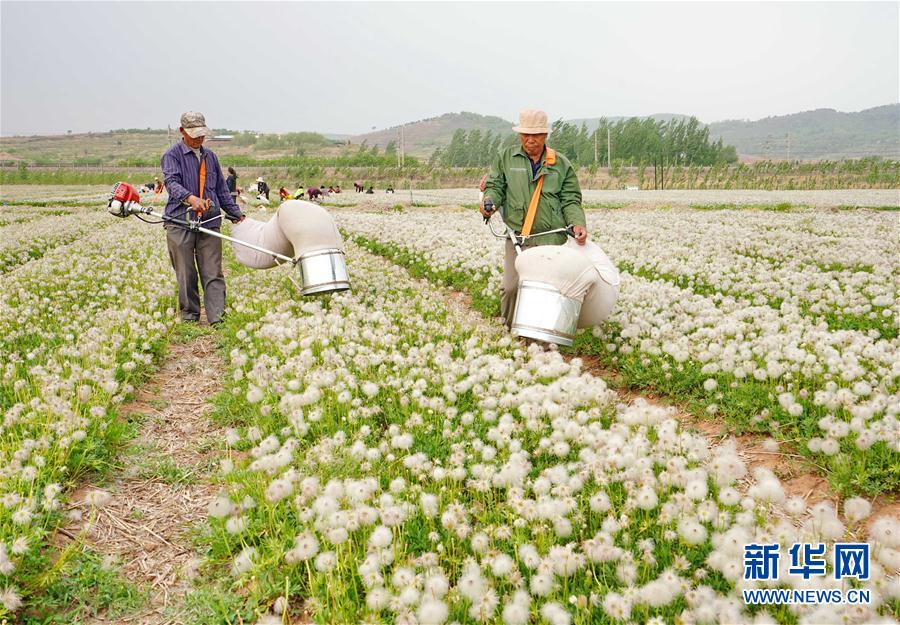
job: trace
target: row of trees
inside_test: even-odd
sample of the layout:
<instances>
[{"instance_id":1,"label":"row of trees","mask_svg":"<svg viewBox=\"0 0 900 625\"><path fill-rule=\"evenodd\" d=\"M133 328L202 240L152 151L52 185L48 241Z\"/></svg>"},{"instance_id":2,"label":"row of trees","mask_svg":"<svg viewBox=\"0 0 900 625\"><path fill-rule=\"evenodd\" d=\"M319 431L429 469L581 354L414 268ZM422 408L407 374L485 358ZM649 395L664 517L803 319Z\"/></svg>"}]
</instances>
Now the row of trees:
<instances>
[{"instance_id":1,"label":"row of trees","mask_svg":"<svg viewBox=\"0 0 900 625\"><path fill-rule=\"evenodd\" d=\"M590 133L585 123L579 126L559 120L554 123L548 143L579 166L614 164L613 161L641 164L678 165L710 165L738 162L735 147L724 145L721 139L714 142L710 140L708 127L702 125L695 117L687 119L679 118L665 121L648 118L632 118L620 120L614 123L602 117L597 129Z\"/></svg>"},{"instance_id":2,"label":"row of trees","mask_svg":"<svg viewBox=\"0 0 900 625\"><path fill-rule=\"evenodd\" d=\"M499 148L514 144L517 140L515 133L495 134L490 131L483 133L477 129L467 131L460 129L455 132L448 146L436 149L430 160L430 164L448 167L470 167L487 166Z\"/></svg>"},{"instance_id":3,"label":"row of trees","mask_svg":"<svg viewBox=\"0 0 900 625\"><path fill-rule=\"evenodd\" d=\"M714 142L710 140L708 128L692 117L663 121L647 118L631 118L613 123L605 118L601 118L598 128L591 132L585 123L580 126L559 120L554 123L548 141L549 145L566 156L577 166L596 166L619 163L630 163L636 166L645 165L711 165L738 162L735 147L724 145L721 139ZM514 133L505 134L483 133L478 130L456 130L448 147L436 149L430 160L430 164L453 167L487 166L498 148L516 143L517 139Z\"/></svg>"}]
</instances>

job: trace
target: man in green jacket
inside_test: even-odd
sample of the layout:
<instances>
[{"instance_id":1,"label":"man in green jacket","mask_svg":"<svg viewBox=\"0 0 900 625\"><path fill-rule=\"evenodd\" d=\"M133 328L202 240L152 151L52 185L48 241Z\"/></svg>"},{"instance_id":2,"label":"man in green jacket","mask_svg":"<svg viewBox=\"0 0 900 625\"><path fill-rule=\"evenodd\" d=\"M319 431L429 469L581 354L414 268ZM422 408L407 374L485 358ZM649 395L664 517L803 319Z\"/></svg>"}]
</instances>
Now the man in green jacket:
<instances>
[{"instance_id":1,"label":"man in green jacket","mask_svg":"<svg viewBox=\"0 0 900 625\"><path fill-rule=\"evenodd\" d=\"M531 235L572 225L577 243L584 246L588 236L581 192L574 168L566 157L546 148L545 144L548 133L547 115L544 111L527 109L520 112L519 125L512 128L519 136L521 145L500 150L493 162L485 183L484 200L489 199L500 209L505 223L518 234L522 233L529 205L539 180L543 177L540 198L530 231ZM508 328L512 324L519 279L515 267L515 251L511 241L506 240L504 274L501 286L501 312ZM528 245L560 245L566 242L566 234L558 233L529 240ZM485 217L489 216L482 201L481 212Z\"/></svg>"}]
</instances>

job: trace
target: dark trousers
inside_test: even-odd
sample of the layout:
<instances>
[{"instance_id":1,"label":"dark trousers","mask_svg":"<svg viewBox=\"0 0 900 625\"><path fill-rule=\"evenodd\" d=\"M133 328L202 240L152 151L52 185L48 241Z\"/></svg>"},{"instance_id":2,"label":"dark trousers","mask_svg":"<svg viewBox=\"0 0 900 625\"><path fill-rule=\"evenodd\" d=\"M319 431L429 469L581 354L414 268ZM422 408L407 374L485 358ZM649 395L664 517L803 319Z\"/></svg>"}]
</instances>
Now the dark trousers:
<instances>
[{"instance_id":1,"label":"dark trousers","mask_svg":"<svg viewBox=\"0 0 900 625\"><path fill-rule=\"evenodd\" d=\"M225 305L226 289L222 266L222 249L221 238L168 225L166 229L168 250L171 262L176 274L178 285L178 298L182 319L187 320L200 320L200 301L198 287L198 272L202 284L207 320L211 323L221 320Z\"/></svg>"}]
</instances>

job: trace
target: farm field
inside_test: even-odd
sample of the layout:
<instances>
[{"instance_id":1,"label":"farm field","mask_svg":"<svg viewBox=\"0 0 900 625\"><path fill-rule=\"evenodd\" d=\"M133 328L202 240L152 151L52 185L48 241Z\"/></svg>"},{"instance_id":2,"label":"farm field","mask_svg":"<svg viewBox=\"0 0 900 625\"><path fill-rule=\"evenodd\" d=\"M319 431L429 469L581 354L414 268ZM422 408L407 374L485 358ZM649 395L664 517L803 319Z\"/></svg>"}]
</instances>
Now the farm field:
<instances>
[{"instance_id":1,"label":"farm field","mask_svg":"<svg viewBox=\"0 0 900 625\"><path fill-rule=\"evenodd\" d=\"M869 207L900 210L900 191L889 189L854 189L826 191L769 191L747 190L718 191L714 190L624 191L583 190L586 207L604 207L609 208L674 206L712 208L735 206L768 207L786 203L796 208L838 208ZM37 203L42 205L55 201L67 204L78 202L100 202L109 195L110 185L4 185L0 191L0 205L5 204ZM410 192L404 188L397 188L394 194L385 193L383 188L372 195L354 193L350 184L351 191L329 196L325 204L339 206L408 204ZM414 187L412 193L414 203L457 206L478 202L478 191L472 188L438 189L419 189Z\"/></svg>"},{"instance_id":2,"label":"farm field","mask_svg":"<svg viewBox=\"0 0 900 625\"><path fill-rule=\"evenodd\" d=\"M3 493L0 514L0 608L13 622L356 623L891 623L900 619L900 383L898 214L890 210L830 210L840 206L900 207L897 191L774 192L586 192L589 231L623 272L619 301L608 324L581 333L572 348L559 350L510 338L497 318L503 249L471 208L478 195L470 190L427 190L391 194L329 196L327 203L345 235L353 291L301 299L283 270L253 271L228 258L229 316L219 330L176 323L174 282L161 229L105 214L105 187L2 187L0 207L0 325ZM864 581L788 576L788 546L794 542L835 543L857 540L871 545L871 577ZM742 589L775 587L869 589L871 603L851 606L746 606ZM743 581L743 545L755 542L781 544L781 582Z\"/></svg>"},{"instance_id":3,"label":"farm field","mask_svg":"<svg viewBox=\"0 0 900 625\"><path fill-rule=\"evenodd\" d=\"M743 206L772 208L779 204L788 204L796 208L878 207L885 208L894 207L900 209L900 191L865 189L830 191L759 191L749 190L727 191L699 190L646 191L608 191L583 189L583 200L588 208L609 208L679 206L686 207L717 208ZM477 189L412 189L413 203L427 205L475 205L478 201ZM394 194L384 193L384 189L380 189L373 195L345 193L329 196L325 203L340 206L362 203L389 206L398 203L408 203L410 194L409 189L397 189Z\"/></svg>"}]
</instances>

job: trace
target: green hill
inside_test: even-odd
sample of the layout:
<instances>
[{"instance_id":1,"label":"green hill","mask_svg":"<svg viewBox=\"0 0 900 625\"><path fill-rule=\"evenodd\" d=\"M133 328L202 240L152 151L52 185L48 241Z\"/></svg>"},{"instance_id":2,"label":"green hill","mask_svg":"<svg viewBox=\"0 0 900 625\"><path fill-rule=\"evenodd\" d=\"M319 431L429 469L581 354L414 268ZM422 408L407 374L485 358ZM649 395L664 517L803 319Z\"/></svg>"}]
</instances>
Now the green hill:
<instances>
[{"instance_id":1,"label":"green hill","mask_svg":"<svg viewBox=\"0 0 900 625\"><path fill-rule=\"evenodd\" d=\"M449 113L436 117L405 124L403 128L405 149L407 154L428 157L439 147L443 147L449 144L455 131L462 129L468 131L477 129L484 133L488 131L504 134L511 132L513 123L495 116L486 116L469 112ZM365 140L368 146L377 145L384 149L392 140L399 145L399 126L351 137L351 143L358 144Z\"/></svg>"},{"instance_id":2,"label":"green hill","mask_svg":"<svg viewBox=\"0 0 900 625\"><path fill-rule=\"evenodd\" d=\"M659 113L641 117L641 119L648 118L657 121L667 122L673 120L686 120L691 119L689 115L666 113ZM563 120L579 127L586 123L589 133L599 127L601 118L575 118L571 119ZM629 116L613 116L605 118L613 124L632 118Z\"/></svg>"},{"instance_id":3,"label":"green hill","mask_svg":"<svg viewBox=\"0 0 900 625\"><path fill-rule=\"evenodd\" d=\"M900 158L900 103L847 113L824 109L751 121L731 120L708 124L712 141L721 137L726 145L734 145L741 158L798 159L802 160L845 159L878 156L895 159ZM510 132L513 123L500 118L462 111L404 125L404 139L407 153L428 158L436 148L448 146L456 130L476 130L504 134ZM352 137L352 143L357 144L364 140L370 145L387 146L391 141L398 142L399 126ZM590 131L597 127L600 118L579 118L564 120L579 126L584 122ZM647 117L660 121L690 118L683 114L659 113ZM608 117L613 123L629 117Z\"/></svg>"},{"instance_id":4,"label":"green hill","mask_svg":"<svg viewBox=\"0 0 900 625\"><path fill-rule=\"evenodd\" d=\"M900 104L892 104L849 113L828 109L820 109L782 116L764 118L756 121L734 120L717 122L709 125L711 138L721 137L725 144L734 145L741 156L767 158L775 160L788 158L806 160L828 159L833 160L877 156L896 159L900 157Z\"/></svg>"}]
</instances>

